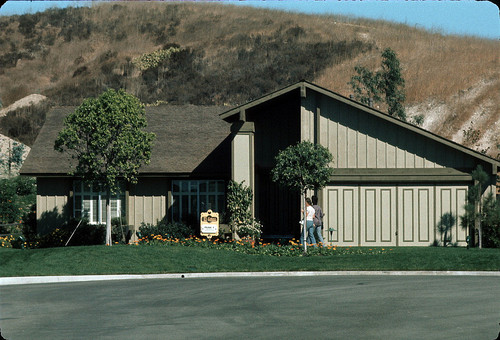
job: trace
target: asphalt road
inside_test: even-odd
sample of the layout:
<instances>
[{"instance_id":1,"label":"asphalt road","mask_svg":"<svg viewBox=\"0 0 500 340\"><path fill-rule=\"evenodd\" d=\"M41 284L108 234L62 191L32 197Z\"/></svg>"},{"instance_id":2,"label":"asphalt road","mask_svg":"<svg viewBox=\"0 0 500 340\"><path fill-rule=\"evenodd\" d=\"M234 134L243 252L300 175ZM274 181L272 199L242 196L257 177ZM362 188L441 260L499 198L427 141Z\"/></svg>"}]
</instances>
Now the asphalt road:
<instances>
[{"instance_id":1,"label":"asphalt road","mask_svg":"<svg viewBox=\"0 0 500 340\"><path fill-rule=\"evenodd\" d=\"M24 339L482 339L491 340L496 338L500 329L500 277L455 276L316 276L307 277L184 278L19 285L0 286L0 326L2 334L7 340Z\"/></svg>"}]
</instances>

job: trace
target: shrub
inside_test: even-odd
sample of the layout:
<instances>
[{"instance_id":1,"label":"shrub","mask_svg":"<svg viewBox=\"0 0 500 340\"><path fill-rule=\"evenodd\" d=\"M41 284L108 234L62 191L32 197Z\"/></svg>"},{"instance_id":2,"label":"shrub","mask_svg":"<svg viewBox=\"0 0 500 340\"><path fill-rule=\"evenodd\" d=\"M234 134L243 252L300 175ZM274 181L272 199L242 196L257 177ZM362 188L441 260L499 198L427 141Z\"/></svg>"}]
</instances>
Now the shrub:
<instances>
[{"instance_id":1,"label":"shrub","mask_svg":"<svg viewBox=\"0 0 500 340\"><path fill-rule=\"evenodd\" d=\"M243 184L243 182L239 183L231 180L228 185L227 194L227 210L229 217L229 221L232 231L240 237L249 237L255 239L259 239L262 232L262 226L259 221L254 218L250 210L253 198L253 194L251 188Z\"/></svg>"},{"instance_id":2,"label":"shrub","mask_svg":"<svg viewBox=\"0 0 500 340\"><path fill-rule=\"evenodd\" d=\"M104 244L105 236L105 226L101 225L92 225L85 221L81 221L72 219L60 227L55 229L50 233L37 238L38 243L38 247L42 248L57 247L63 247L69 239L68 246L76 246L97 245Z\"/></svg>"},{"instance_id":3,"label":"shrub","mask_svg":"<svg viewBox=\"0 0 500 340\"><path fill-rule=\"evenodd\" d=\"M26 178L18 176L8 179L4 179L0 180L0 223L21 223L23 216L30 206L34 204L36 199L36 191L35 180L32 178Z\"/></svg>"},{"instance_id":4,"label":"shrub","mask_svg":"<svg viewBox=\"0 0 500 340\"><path fill-rule=\"evenodd\" d=\"M0 119L0 132L11 137L16 139L29 146L33 144L39 132L45 121L46 114L53 104L46 100L35 105L22 107L9 111L6 116Z\"/></svg>"},{"instance_id":5,"label":"shrub","mask_svg":"<svg viewBox=\"0 0 500 340\"><path fill-rule=\"evenodd\" d=\"M483 215L482 219L483 245L484 247L495 248L500 248L500 201L496 200L491 192L483 201L482 213Z\"/></svg>"},{"instance_id":6,"label":"shrub","mask_svg":"<svg viewBox=\"0 0 500 340\"><path fill-rule=\"evenodd\" d=\"M161 221L156 225L142 223L139 230L143 237L147 238L152 235L160 235L164 237L171 238L180 238L178 239L186 238L194 234L193 228L182 223L174 222L169 222Z\"/></svg>"}]
</instances>

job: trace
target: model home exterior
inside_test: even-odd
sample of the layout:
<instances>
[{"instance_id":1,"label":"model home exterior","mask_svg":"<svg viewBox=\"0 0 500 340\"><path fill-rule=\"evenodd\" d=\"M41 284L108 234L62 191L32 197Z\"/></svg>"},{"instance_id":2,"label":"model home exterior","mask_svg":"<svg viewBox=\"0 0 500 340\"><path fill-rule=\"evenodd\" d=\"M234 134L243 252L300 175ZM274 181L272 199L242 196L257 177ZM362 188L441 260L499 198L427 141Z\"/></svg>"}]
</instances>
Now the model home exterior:
<instances>
[{"instance_id":1,"label":"model home exterior","mask_svg":"<svg viewBox=\"0 0 500 340\"><path fill-rule=\"evenodd\" d=\"M442 239L437 227L443 215L450 213L456 217L463 215L468 188L473 183L471 172L480 164L488 174L491 181L482 194L496 193L496 177L500 162L448 140L306 81L302 81L237 107L160 106L146 108L149 130L155 132L157 137L153 150L151 164L142 167L138 184L123 184L123 190L114 198L113 213L133 229L137 229L142 223L155 223L161 220L180 221L197 226L200 212L210 209L223 213L225 205L225 188L230 179L250 185L254 193L253 214L264 226L264 238L297 237L300 232L301 198L299 193L291 192L272 181L270 173L279 150L302 141L310 141L327 147L333 155L334 174L326 187L315 192L325 213L323 233L328 244L346 246L426 246ZM92 223L103 223L103 201L98 190L69 175L70 161L66 156L53 150L54 141L62 126L64 116L75 108L58 108L52 110L21 171L25 175L37 176L37 215L40 232L47 231L60 221L70 217L80 218L84 213ZM451 230L451 242L464 245L469 232L456 223Z\"/></svg>"}]
</instances>

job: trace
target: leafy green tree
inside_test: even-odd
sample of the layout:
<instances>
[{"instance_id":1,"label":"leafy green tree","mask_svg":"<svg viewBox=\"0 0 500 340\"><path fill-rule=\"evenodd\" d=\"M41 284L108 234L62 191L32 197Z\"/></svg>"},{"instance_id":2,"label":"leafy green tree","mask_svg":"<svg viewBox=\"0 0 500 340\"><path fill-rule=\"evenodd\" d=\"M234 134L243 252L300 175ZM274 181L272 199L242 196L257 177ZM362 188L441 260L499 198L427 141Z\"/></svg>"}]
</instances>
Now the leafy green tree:
<instances>
[{"instance_id":1,"label":"leafy green tree","mask_svg":"<svg viewBox=\"0 0 500 340\"><path fill-rule=\"evenodd\" d=\"M490 193L483 199L482 214L483 242L484 247L500 248L500 201L495 199L494 195Z\"/></svg>"},{"instance_id":2,"label":"leafy green tree","mask_svg":"<svg viewBox=\"0 0 500 340\"><path fill-rule=\"evenodd\" d=\"M386 48L382 53L381 71L373 72L361 66L355 66L356 75L351 77L350 84L353 90L355 99L369 106L372 101L380 104L383 100L387 105L389 114L402 120L406 120L406 114L403 104L406 98L404 87L405 87L405 82L402 75L400 63L395 52L391 48Z\"/></svg>"},{"instance_id":3,"label":"leafy green tree","mask_svg":"<svg viewBox=\"0 0 500 340\"><path fill-rule=\"evenodd\" d=\"M357 75L351 77L350 84L353 90L354 94L354 99L366 105L370 105L374 102L382 102L381 94L379 90L380 74L371 71L362 66L357 65L354 69Z\"/></svg>"},{"instance_id":4,"label":"leafy green tree","mask_svg":"<svg viewBox=\"0 0 500 340\"><path fill-rule=\"evenodd\" d=\"M29 211L30 206L34 204L36 200L36 186L34 178L17 176L12 178L0 179L0 224L21 223L23 215Z\"/></svg>"},{"instance_id":5,"label":"leafy green tree","mask_svg":"<svg viewBox=\"0 0 500 340\"><path fill-rule=\"evenodd\" d=\"M84 181L102 187L106 193L106 244L111 245L111 195L118 191L120 185L119 180L123 179L133 183L137 182L137 178L139 167L150 162L152 144L155 137L154 133L142 131L147 127L144 106L138 99L122 90L117 91L109 89L96 98L88 98L71 114L66 117L63 130L59 132L54 147L58 152L68 152L77 162L76 167L72 170L72 174L82 177Z\"/></svg>"},{"instance_id":6,"label":"leafy green tree","mask_svg":"<svg viewBox=\"0 0 500 340\"><path fill-rule=\"evenodd\" d=\"M327 148L321 145L312 143L307 141L303 141L295 145L290 146L280 152L275 158L276 164L272 171L272 180L282 185L287 187L292 190L298 191L304 195L303 200L303 210L306 211L305 204L305 199L307 195L307 190L320 189L326 185L333 173L333 169L329 165L334 158ZM304 243L304 251L307 251L306 241ZM305 229L305 222L303 226ZM304 229L304 236L306 234Z\"/></svg>"},{"instance_id":7,"label":"leafy green tree","mask_svg":"<svg viewBox=\"0 0 500 340\"><path fill-rule=\"evenodd\" d=\"M385 101L388 106L388 113L392 116L397 117L402 120L406 120L406 113L403 104L406 98L405 92L404 90L405 82L401 72L400 62L395 52L391 48L386 48L382 54L382 70L380 74L379 90L384 93Z\"/></svg>"}]
</instances>

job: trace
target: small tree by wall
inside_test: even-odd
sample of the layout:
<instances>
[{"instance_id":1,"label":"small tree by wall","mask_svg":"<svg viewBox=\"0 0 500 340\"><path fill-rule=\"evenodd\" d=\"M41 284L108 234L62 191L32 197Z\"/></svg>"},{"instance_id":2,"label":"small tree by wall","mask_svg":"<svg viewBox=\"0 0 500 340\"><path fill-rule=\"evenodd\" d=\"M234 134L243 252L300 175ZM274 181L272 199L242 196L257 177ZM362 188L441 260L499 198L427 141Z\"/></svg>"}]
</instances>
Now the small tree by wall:
<instances>
[{"instance_id":1,"label":"small tree by wall","mask_svg":"<svg viewBox=\"0 0 500 340\"><path fill-rule=\"evenodd\" d=\"M109 89L96 98L88 98L71 114L66 117L63 130L59 132L54 147L58 152L67 152L78 162L72 174L80 177L85 181L102 187L106 193L106 244L111 245L111 194L119 191L120 179L136 183L139 167L150 162L152 143L155 137L154 133L142 131L147 127L144 106L138 99L122 90L116 91Z\"/></svg>"},{"instance_id":2,"label":"small tree by wall","mask_svg":"<svg viewBox=\"0 0 500 340\"><path fill-rule=\"evenodd\" d=\"M244 185L244 181L240 183L231 180L228 185L227 200L227 210L229 217L229 221L233 235L233 238L246 237L250 237L254 239L259 239L262 231L262 225L252 216L251 207L253 198L253 194L251 188Z\"/></svg>"},{"instance_id":3,"label":"small tree by wall","mask_svg":"<svg viewBox=\"0 0 500 340\"><path fill-rule=\"evenodd\" d=\"M329 150L321 145L311 143L306 140L295 145L290 146L280 152L275 158L276 164L272 171L272 180L290 189L303 194L303 211L306 212L305 203L305 199L307 195L307 190L321 189L326 185L333 173L333 169L328 166L332 162L333 157ZM306 225L305 221L303 225L304 231L304 237L306 237ZM304 252L307 252L307 242L304 242Z\"/></svg>"}]
</instances>

